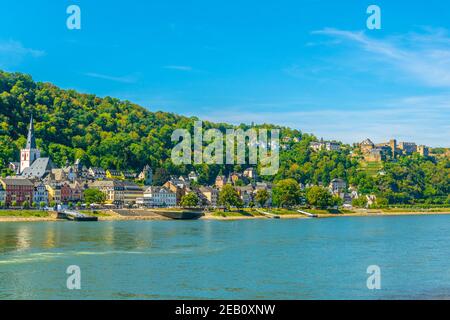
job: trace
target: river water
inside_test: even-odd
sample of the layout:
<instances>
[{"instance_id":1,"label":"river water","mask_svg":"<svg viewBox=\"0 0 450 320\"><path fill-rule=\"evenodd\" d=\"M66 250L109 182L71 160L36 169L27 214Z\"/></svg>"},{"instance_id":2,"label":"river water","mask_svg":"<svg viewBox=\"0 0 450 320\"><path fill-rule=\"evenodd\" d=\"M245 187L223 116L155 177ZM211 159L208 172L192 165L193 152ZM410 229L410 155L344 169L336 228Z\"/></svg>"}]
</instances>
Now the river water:
<instances>
[{"instance_id":1,"label":"river water","mask_svg":"<svg viewBox=\"0 0 450 320\"><path fill-rule=\"evenodd\" d=\"M445 299L450 297L450 216L344 217L324 219L219 221L152 221L74 222L0 223L0 299ZM381 289L369 290L367 286L367 267L376 265L380 268ZM73 265L80 267L80 290L68 290L66 283L68 277L67 268Z\"/></svg>"}]
</instances>

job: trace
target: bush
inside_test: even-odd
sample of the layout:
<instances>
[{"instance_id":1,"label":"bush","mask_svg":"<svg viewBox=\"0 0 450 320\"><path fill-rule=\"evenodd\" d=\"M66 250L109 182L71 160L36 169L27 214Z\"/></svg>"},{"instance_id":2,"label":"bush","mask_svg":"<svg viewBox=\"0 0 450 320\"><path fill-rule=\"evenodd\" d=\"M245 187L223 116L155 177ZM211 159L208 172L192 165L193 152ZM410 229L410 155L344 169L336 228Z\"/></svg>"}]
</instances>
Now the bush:
<instances>
[{"instance_id":1,"label":"bush","mask_svg":"<svg viewBox=\"0 0 450 320\"><path fill-rule=\"evenodd\" d=\"M364 196L360 196L362 197L352 199L352 205L355 207L359 207L361 208L366 207L367 203L367 198Z\"/></svg>"}]
</instances>

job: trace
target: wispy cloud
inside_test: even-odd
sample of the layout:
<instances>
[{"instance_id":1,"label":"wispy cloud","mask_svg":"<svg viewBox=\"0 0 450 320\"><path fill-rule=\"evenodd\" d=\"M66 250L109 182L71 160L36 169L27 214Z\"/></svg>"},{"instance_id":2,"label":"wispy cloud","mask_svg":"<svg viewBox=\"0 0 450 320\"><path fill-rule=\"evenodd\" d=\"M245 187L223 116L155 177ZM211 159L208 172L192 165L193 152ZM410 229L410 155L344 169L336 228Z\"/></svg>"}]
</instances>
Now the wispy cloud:
<instances>
[{"instance_id":1,"label":"wispy cloud","mask_svg":"<svg viewBox=\"0 0 450 320\"><path fill-rule=\"evenodd\" d=\"M89 77L101 79L111 81L123 83L135 83L137 80L136 76L132 75L120 76L114 76L103 74L91 72L87 72L89 73L84 73L84 75Z\"/></svg>"},{"instance_id":2,"label":"wispy cloud","mask_svg":"<svg viewBox=\"0 0 450 320\"><path fill-rule=\"evenodd\" d=\"M45 55L45 51L25 47L21 42L12 40L6 41L0 41L0 67L6 68L7 67L11 67L19 64L27 57L37 58L41 57Z\"/></svg>"},{"instance_id":3,"label":"wispy cloud","mask_svg":"<svg viewBox=\"0 0 450 320\"><path fill-rule=\"evenodd\" d=\"M409 96L383 101L377 101L375 106L370 103L359 109L345 108L338 110L332 107L324 107L315 109L297 108L295 110L255 111L254 106L230 106L216 107L202 117L207 120L219 122L227 122L236 124L243 123L272 123L299 129L327 139L335 139L350 143L358 142L368 137L379 142L386 141L393 137L403 141L410 141L431 146L437 146L450 147L448 139L450 135L450 124L444 115L450 113L450 95L437 95L435 96Z\"/></svg>"},{"instance_id":4,"label":"wispy cloud","mask_svg":"<svg viewBox=\"0 0 450 320\"><path fill-rule=\"evenodd\" d=\"M181 71L190 72L195 70L190 66L176 65L167 65L169 66L165 66L162 68L167 69Z\"/></svg>"},{"instance_id":5,"label":"wispy cloud","mask_svg":"<svg viewBox=\"0 0 450 320\"><path fill-rule=\"evenodd\" d=\"M368 62L381 62L395 68L405 77L411 78L423 85L434 87L450 88L450 38L445 30L441 29L435 30L429 29L424 33L410 33L400 36L378 39L368 36L364 31L349 31L330 28L312 32L317 35L323 35L340 40L345 44L355 45L357 51L352 52Z\"/></svg>"}]
</instances>

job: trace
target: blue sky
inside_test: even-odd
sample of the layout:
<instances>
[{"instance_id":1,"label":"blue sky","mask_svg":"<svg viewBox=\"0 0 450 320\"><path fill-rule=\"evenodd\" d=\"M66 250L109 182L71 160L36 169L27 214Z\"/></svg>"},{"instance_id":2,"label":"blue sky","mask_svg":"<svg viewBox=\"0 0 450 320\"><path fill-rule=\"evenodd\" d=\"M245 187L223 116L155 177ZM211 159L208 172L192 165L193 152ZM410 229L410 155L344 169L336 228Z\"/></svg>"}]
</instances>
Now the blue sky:
<instances>
[{"instance_id":1,"label":"blue sky","mask_svg":"<svg viewBox=\"0 0 450 320\"><path fill-rule=\"evenodd\" d=\"M401 141L411 141L432 146L450 146L450 5L441 0L413 1L370 1L358 0L336 1L317 0L291 1L149 1L63 0L13 1L0 0L0 69L30 73L37 81L49 81L59 86L104 96L108 95L136 102L153 111L161 110L196 116L208 120L235 123L267 122L285 125L329 139L335 139L350 143L369 137L377 143L394 137ZM366 9L371 3L380 6L382 15L382 30L366 29ZM81 7L81 30L69 30L66 26L66 9L71 3Z\"/></svg>"}]
</instances>

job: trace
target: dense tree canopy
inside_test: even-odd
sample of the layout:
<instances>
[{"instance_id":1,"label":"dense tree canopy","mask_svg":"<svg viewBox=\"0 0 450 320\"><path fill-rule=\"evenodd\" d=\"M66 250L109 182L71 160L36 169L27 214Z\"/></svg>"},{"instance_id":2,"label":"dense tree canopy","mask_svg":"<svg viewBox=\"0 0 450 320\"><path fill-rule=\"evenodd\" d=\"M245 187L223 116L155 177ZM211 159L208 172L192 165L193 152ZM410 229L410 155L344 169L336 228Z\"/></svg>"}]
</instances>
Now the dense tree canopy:
<instances>
[{"instance_id":1,"label":"dense tree canopy","mask_svg":"<svg viewBox=\"0 0 450 320\"><path fill-rule=\"evenodd\" d=\"M264 207L269 199L270 197L270 195L268 191L264 189L259 189L261 190L258 190L255 196L255 201L260 205L258 206Z\"/></svg>"},{"instance_id":2,"label":"dense tree canopy","mask_svg":"<svg viewBox=\"0 0 450 320\"><path fill-rule=\"evenodd\" d=\"M287 207L296 205L301 203L301 191L300 187L298 183L295 179L290 178L290 179L281 180L276 183L273 189L273 201L274 205L281 207Z\"/></svg>"},{"instance_id":3,"label":"dense tree canopy","mask_svg":"<svg viewBox=\"0 0 450 320\"><path fill-rule=\"evenodd\" d=\"M198 205L199 205L199 198L195 193L191 192L189 193L188 193L181 198L180 205L183 207L194 207Z\"/></svg>"},{"instance_id":4,"label":"dense tree canopy","mask_svg":"<svg viewBox=\"0 0 450 320\"><path fill-rule=\"evenodd\" d=\"M314 207L319 208L326 208L334 205L335 203L333 197L330 192L326 189L320 186L311 186L313 187L307 189L306 194L306 200L308 204Z\"/></svg>"},{"instance_id":5,"label":"dense tree canopy","mask_svg":"<svg viewBox=\"0 0 450 320\"><path fill-rule=\"evenodd\" d=\"M85 190L84 191L84 198L86 203L89 204L102 204L104 203L106 199L106 195L101 191L97 189L87 189Z\"/></svg>"},{"instance_id":6,"label":"dense tree canopy","mask_svg":"<svg viewBox=\"0 0 450 320\"><path fill-rule=\"evenodd\" d=\"M235 189L229 184L228 184L224 186L223 187L219 194L219 204L223 206L229 210L231 206L232 207L237 207L239 208L243 206L243 203L239 195Z\"/></svg>"}]
</instances>

